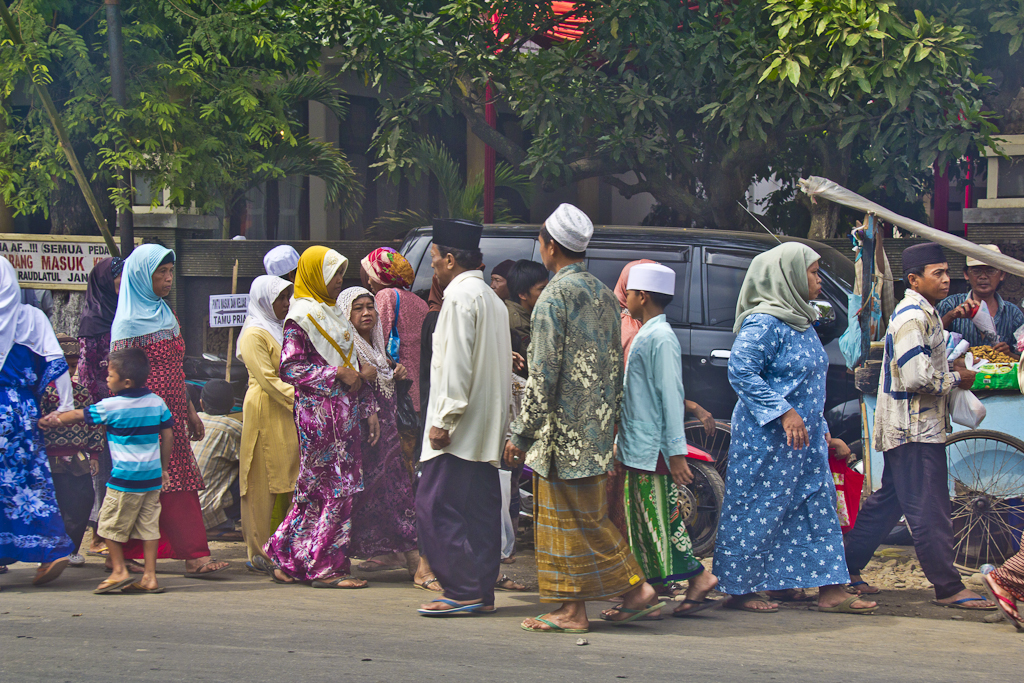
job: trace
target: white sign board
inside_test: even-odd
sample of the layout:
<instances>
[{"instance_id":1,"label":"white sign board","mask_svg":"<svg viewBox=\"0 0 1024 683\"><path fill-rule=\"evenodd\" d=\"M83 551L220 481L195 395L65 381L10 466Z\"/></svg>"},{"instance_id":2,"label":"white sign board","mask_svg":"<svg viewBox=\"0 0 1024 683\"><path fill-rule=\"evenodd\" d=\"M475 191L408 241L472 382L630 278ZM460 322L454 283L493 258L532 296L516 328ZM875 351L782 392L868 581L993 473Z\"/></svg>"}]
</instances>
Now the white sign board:
<instances>
[{"instance_id":1,"label":"white sign board","mask_svg":"<svg viewBox=\"0 0 1024 683\"><path fill-rule=\"evenodd\" d=\"M85 236L6 234L0 233L0 256L8 259L14 267L20 284L23 288L78 290L85 290L89 274L96 263L111 255L102 238Z\"/></svg>"},{"instance_id":2,"label":"white sign board","mask_svg":"<svg viewBox=\"0 0 1024 683\"><path fill-rule=\"evenodd\" d=\"M211 295L209 302L209 319L211 328L238 327L242 326L246 318L249 294L238 294L236 295Z\"/></svg>"}]
</instances>

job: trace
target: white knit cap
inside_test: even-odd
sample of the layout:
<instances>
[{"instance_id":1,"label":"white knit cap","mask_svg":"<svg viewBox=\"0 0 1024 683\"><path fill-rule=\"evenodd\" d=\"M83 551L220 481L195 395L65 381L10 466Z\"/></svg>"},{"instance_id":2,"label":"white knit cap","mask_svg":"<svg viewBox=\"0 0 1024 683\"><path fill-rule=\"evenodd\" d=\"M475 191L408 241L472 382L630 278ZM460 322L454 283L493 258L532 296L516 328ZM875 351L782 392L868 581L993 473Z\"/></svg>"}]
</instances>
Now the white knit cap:
<instances>
[{"instance_id":1,"label":"white knit cap","mask_svg":"<svg viewBox=\"0 0 1024 683\"><path fill-rule=\"evenodd\" d=\"M968 256L966 259L966 267L972 267L990 265L972 257ZM997 253L1001 253L1000 249L997 245L991 244L981 244L980 247Z\"/></svg>"},{"instance_id":2,"label":"white knit cap","mask_svg":"<svg viewBox=\"0 0 1024 683\"><path fill-rule=\"evenodd\" d=\"M655 263L651 264L645 263L633 266L629 272L626 289L660 293L674 296L676 272L669 267Z\"/></svg>"},{"instance_id":3,"label":"white knit cap","mask_svg":"<svg viewBox=\"0 0 1024 683\"><path fill-rule=\"evenodd\" d=\"M563 203L545 220L545 227L552 238L569 251L578 252L585 251L593 234L594 227L592 222L586 214L578 208L570 204Z\"/></svg>"},{"instance_id":4,"label":"white knit cap","mask_svg":"<svg viewBox=\"0 0 1024 683\"><path fill-rule=\"evenodd\" d=\"M279 277L286 275L297 268L299 260L299 255L297 251L289 245L279 245L268 252L264 257L263 261L267 274Z\"/></svg>"}]
</instances>

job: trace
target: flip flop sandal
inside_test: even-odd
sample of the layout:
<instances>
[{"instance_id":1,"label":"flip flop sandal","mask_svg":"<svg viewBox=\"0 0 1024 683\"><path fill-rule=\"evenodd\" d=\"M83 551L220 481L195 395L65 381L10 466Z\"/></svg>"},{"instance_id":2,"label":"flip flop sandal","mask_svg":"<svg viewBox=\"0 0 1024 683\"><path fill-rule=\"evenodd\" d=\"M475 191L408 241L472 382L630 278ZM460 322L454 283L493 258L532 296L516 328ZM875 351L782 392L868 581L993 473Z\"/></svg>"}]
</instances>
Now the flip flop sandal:
<instances>
[{"instance_id":1,"label":"flip flop sandal","mask_svg":"<svg viewBox=\"0 0 1024 683\"><path fill-rule=\"evenodd\" d=\"M502 574L495 584L494 589L509 592L520 592L527 591L528 587L524 585L520 588L504 586L507 583L516 584L516 582L505 574Z\"/></svg>"},{"instance_id":2,"label":"flip flop sandal","mask_svg":"<svg viewBox=\"0 0 1024 683\"><path fill-rule=\"evenodd\" d=\"M210 565L220 561L215 558L211 558L211 559L198 568L198 570L191 572L186 571L184 574L184 578L204 579L211 577L211 576L227 569L228 565L208 571L201 571Z\"/></svg>"},{"instance_id":3,"label":"flip flop sandal","mask_svg":"<svg viewBox=\"0 0 1024 683\"><path fill-rule=\"evenodd\" d=\"M943 603L936 600L932 600L931 603L937 606L955 609L960 609L968 611L994 611L998 609L996 605L985 607L970 607L966 606L967 603L972 602L986 601L986 598L965 598L951 603Z\"/></svg>"},{"instance_id":4,"label":"flip flop sandal","mask_svg":"<svg viewBox=\"0 0 1024 683\"><path fill-rule=\"evenodd\" d=\"M779 611L778 607L774 607L767 609L759 609L747 606L753 602L762 602L767 604L772 601L754 595L747 599L740 601L733 599L728 599L724 600L723 608L754 613L766 613L764 614L776 613Z\"/></svg>"},{"instance_id":5,"label":"flip flop sandal","mask_svg":"<svg viewBox=\"0 0 1024 683\"><path fill-rule=\"evenodd\" d=\"M36 575L32 582L34 586L39 586L44 585L58 578L67 566L69 562L69 558L65 557L54 561L49 565L45 571Z\"/></svg>"},{"instance_id":6,"label":"flip flop sandal","mask_svg":"<svg viewBox=\"0 0 1024 683\"><path fill-rule=\"evenodd\" d=\"M95 594L107 594L130 585L136 581L132 578L115 581L110 579L106 579L92 592Z\"/></svg>"},{"instance_id":7,"label":"flip flop sandal","mask_svg":"<svg viewBox=\"0 0 1024 683\"><path fill-rule=\"evenodd\" d=\"M624 614L629 614L628 618L619 620L615 619L611 619L609 615L602 613L600 618L614 625L624 625L641 619L667 606L667 602L659 602L654 605L648 607L642 610L634 610L622 607L615 607L611 609Z\"/></svg>"},{"instance_id":8,"label":"flip flop sandal","mask_svg":"<svg viewBox=\"0 0 1024 683\"><path fill-rule=\"evenodd\" d=\"M672 616L676 618L685 618L690 617L702 611L717 607L723 602L722 600L706 599L699 601L688 599L681 600L680 605L695 605L685 610L679 611L678 608L672 612Z\"/></svg>"},{"instance_id":9,"label":"flip flop sandal","mask_svg":"<svg viewBox=\"0 0 1024 683\"><path fill-rule=\"evenodd\" d=\"M851 595L841 603L832 607L824 607L818 606L817 611L824 613L862 614L870 614L877 609L877 605L869 608L856 608L852 606L854 602L860 599L860 595Z\"/></svg>"},{"instance_id":10,"label":"flip flop sandal","mask_svg":"<svg viewBox=\"0 0 1024 683\"><path fill-rule=\"evenodd\" d=\"M539 628L528 626L523 622L521 625L522 630L537 633L553 633L576 634L584 634L589 633L589 629L572 629L563 628L552 622L542 617L545 615L539 615L533 619L542 623L551 628Z\"/></svg>"},{"instance_id":11,"label":"flip flop sandal","mask_svg":"<svg viewBox=\"0 0 1024 683\"><path fill-rule=\"evenodd\" d=\"M466 605L461 604L455 601L443 598L432 600L430 604L437 603L441 603L449 606L449 609L437 610L432 610L420 608L417 611L420 615L430 617L441 617L459 613L474 613L479 609L484 607L483 603L474 603Z\"/></svg>"},{"instance_id":12,"label":"flip flop sandal","mask_svg":"<svg viewBox=\"0 0 1024 683\"><path fill-rule=\"evenodd\" d=\"M853 591L860 595L876 595L884 591L876 587L874 591L862 590L858 590L858 586L870 586L869 582L861 581L853 582L846 585L845 588Z\"/></svg>"},{"instance_id":13,"label":"flip flop sandal","mask_svg":"<svg viewBox=\"0 0 1024 683\"><path fill-rule=\"evenodd\" d=\"M370 573L402 569L406 568L405 564L388 564L372 558L354 567L361 572Z\"/></svg>"},{"instance_id":14,"label":"flip flop sandal","mask_svg":"<svg viewBox=\"0 0 1024 683\"><path fill-rule=\"evenodd\" d=\"M107 558L109 558L109 549L104 549L100 551L94 551L90 550L86 552L87 555L92 556Z\"/></svg>"},{"instance_id":15,"label":"flip flop sandal","mask_svg":"<svg viewBox=\"0 0 1024 683\"><path fill-rule=\"evenodd\" d=\"M1024 621L1018 618L1013 616L1013 611L1017 611L1017 606L1014 602L996 593L993 588L994 580L987 575L983 575L982 580L986 585L1000 610L1008 621L1014 624L1015 628L1018 632L1024 632Z\"/></svg>"},{"instance_id":16,"label":"flip flop sandal","mask_svg":"<svg viewBox=\"0 0 1024 683\"><path fill-rule=\"evenodd\" d=\"M316 580L312 581L312 588L335 589L360 589L368 587L368 584L344 586L340 585L343 581L356 581L360 580L348 575L333 578L328 580Z\"/></svg>"},{"instance_id":17,"label":"flip flop sandal","mask_svg":"<svg viewBox=\"0 0 1024 683\"><path fill-rule=\"evenodd\" d=\"M135 582L121 589L122 594L160 594L166 591L165 587L161 586L152 589L148 589L142 586L141 583Z\"/></svg>"},{"instance_id":18,"label":"flip flop sandal","mask_svg":"<svg viewBox=\"0 0 1024 683\"><path fill-rule=\"evenodd\" d=\"M601 619L609 622L616 621L611 618L614 614L634 614L639 611L620 607L612 607L601 612L600 617ZM657 614L652 613L636 620L641 621L659 621L663 620L663 616L659 613Z\"/></svg>"},{"instance_id":19,"label":"flip flop sandal","mask_svg":"<svg viewBox=\"0 0 1024 683\"><path fill-rule=\"evenodd\" d=\"M144 574L144 565L141 564L134 560L125 560L126 569L133 574ZM107 573L112 573L113 568L104 566L104 571Z\"/></svg>"},{"instance_id":20,"label":"flip flop sandal","mask_svg":"<svg viewBox=\"0 0 1024 683\"><path fill-rule=\"evenodd\" d=\"M436 577L427 579L422 582L414 582L417 588L433 593L437 593L442 592L439 590L435 590L429 587L433 584L437 583L440 589L440 584L438 579Z\"/></svg>"}]
</instances>

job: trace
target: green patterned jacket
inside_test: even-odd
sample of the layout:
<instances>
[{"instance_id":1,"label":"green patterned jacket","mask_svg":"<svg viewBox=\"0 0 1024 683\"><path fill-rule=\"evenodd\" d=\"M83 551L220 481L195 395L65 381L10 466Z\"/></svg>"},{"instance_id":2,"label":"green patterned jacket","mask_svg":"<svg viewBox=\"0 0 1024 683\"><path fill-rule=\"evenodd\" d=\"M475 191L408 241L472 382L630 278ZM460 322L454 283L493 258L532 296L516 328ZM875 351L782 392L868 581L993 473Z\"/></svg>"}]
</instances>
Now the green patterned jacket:
<instances>
[{"instance_id":1,"label":"green patterned jacket","mask_svg":"<svg viewBox=\"0 0 1024 683\"><path fill-rule=\"evenodd\" d=\"M612 468L614 430L619 418L623 381L623 356L620 332L620 307L612 291L587 271L583 262L561 268L544 290L532 314L531 342L528 355L529 377L520 413L511 428L513 444L529 453L525 463L544 478L575 479L604 474Z\"/></svg>"}]
</instances>

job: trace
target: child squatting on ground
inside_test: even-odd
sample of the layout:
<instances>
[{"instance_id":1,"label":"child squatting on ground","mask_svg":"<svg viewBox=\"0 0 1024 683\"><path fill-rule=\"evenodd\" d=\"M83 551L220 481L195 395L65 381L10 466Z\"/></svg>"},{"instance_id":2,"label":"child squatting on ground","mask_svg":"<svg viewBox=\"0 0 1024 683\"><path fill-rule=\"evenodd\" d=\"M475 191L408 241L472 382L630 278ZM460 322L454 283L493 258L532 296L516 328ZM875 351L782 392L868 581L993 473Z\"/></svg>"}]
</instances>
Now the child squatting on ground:
<instances>
[{"instance_id":1,"label":"child squatting on ground","mask_svg":"<svg viewBox=\"0 0 1024 683\"><path fill-rule=\"evenodd\" d=\"M102 594L118 590L130 593L162 593L164 589L158 586L155 571L159 539L160 495L173 445L172 416L162 399L145 387L151 365L142 349L130 348L113 352L109 355L107 384L112 396L84 409L49 415L39 421L43 430L81 422L106 426L112 469L98 524L99 535L106 539L113 568L111 576L99 584L93 593ZM142 539L144 551L144 571L141 581L135 582L125 566L122 545L132 538Z\"/></svg>"}]
</instances>

